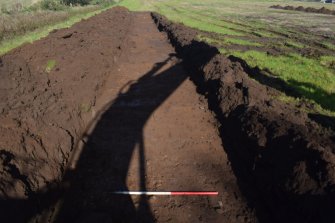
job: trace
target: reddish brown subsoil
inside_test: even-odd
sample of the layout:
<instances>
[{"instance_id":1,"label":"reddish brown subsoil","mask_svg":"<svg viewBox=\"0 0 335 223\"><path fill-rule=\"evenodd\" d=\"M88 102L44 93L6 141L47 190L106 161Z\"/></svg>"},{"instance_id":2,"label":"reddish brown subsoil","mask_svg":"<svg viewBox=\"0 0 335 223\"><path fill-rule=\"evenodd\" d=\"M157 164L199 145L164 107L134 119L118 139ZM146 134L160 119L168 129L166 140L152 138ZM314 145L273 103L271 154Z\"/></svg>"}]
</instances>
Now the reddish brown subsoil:
<instances>
[{"instance_id":1,"label":"reddish brown subsoil","mask_svg":"<svg viewBox=\"0 0 335 223\"><path fill-rule=\"evenodd\" d=\"M39 222L257 222L256 218L241 194L226 154L223 149L215 118L207 108L207 103L203 96L196 93L196 88L189 78L165 33L160 33L151 18L150 13L131 13L121 8L116 8L80 23L69 29L56 31L46 38L13 51L1 58L2 64L0 75L6 85L1 85L2 112L1 133L1 219L10 222L25 222L29 220ZM216 197L142 197L116 196L111 193L116 190L151 190L155 191L202 190L219 191L220 195ZM56 60L56 66L49 72L45 71L48 60Z\"/></svg>"},{"instance_id":2,"label":"reddish brown subsoil","mask_svg":"<svg viewBox=\"0 0 335 223\"><path fill-rule=\"evenodd\" d=\"M6 222L281 222L333 222L335 218L332 210L335 188L335 178L334 133L324 129L309 119L307 115L292 106L273 99L279 92L250 79L260 74L239 58L221 56L217 49L202 42L195 41L196 31L170 22L157 14L144 13L132 13L123 8L115 8L66 29L55 31L42 40L16 49L1 58L0 69L0 165L0 220ZM218 197L136 197L113 195L114 190L216 190L220 193ZM55 60L56 65L48 70L46 65ZM154 21L163 32L158 31Z\"/></svg>"},{"instance_id":3,"label":"reddish brown subsoil","mask_svg":"<svg viewBox=\"0 0 335 223\"><path fill-rule=\"evenodd\" d=\"M81 222L85 219L94 222L220 222L225 221L229 222L254 221L253 216L240 194L236 181L222 147L220 138L212 115L202 97L197 94L195 86L189 79L165 34L159 32L151 18L150 13L137 13L132 15L133 23L128 34L127 47L118 61L118 72L110 76L106 86L106 91L101 99L109 103L88 136L86 144L82 149L81 156L73 172L70 181L72 186L64 199L59 211L57 222L68 220ZM150 191L207 190L220 192L220 196L215 198L201 197L144 197L113 196L111 192L119 189Z\"/></svg>"},{"instance_id":4,"label":"reddish brown subsoil","mask_svg":"<svg viewBox=\"0 0 335 223\"><path fill-rule=\"evenodd\" d=\"M300 6L296 7L292 6L288 6L272 5L274 6L270 6L270 8L278 9L289 10L305 12L312 13L326 14L331 15L335 15L335 10L331 10L324 7L323 7L319 9L314 8L310 7L304 8L306 7Z\"/></svg>"}]
</instances>

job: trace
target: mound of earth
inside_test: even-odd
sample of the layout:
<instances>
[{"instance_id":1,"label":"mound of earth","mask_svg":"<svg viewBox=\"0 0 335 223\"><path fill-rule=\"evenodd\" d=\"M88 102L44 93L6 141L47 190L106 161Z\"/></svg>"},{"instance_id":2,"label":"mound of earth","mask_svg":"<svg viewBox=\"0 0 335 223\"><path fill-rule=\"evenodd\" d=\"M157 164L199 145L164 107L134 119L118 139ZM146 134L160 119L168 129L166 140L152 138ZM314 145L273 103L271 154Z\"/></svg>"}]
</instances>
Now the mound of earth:
<instances>
[{"instance_id":1,"label":"mound of earth","mask_svg":"<svg viewBox=\"0 0 335 223\"><path fill-rule=\"evenodd\" d=\"M35 42L16 49L0 58L0 191L1 216L9 210L22 210L16 220L11 218L11 222L21 222L26 217L25 213L33 209L43 208L43 201L36 195L43 193L49 188L53 188L55 183L60 181L65 170L71 154L83 132L96 113L96 100L103 89L106 78L113 70L114 65L120 55L124 41L127 36L129 24L131 20L128 9L116 8L102 13L100 15L81 22L68 29L55 30L47 37ZM20 200L29 200L40 205L36 207L28 203L21 207L13 199L11 203L5 200L13 198Z\"/></svg>"},{"instance_id":2,"label":"mound of earth","mask_svg":"<svg viewBox=\"0 0 335 223\"><path fill-rule=\"evenodd\" d=\"M278 9L289 10L305 12L312 13L326 14L331 15L335 15L335 10L331 10L324 7L323 7L319 9L314 8L310 7L304 8L306 7L300 6L296 7L292 6L288 6L272 5L274 6L270 6L270 8Z\"/></svg>"},{"instance_id":3,"label":"mound of earth","mask_svg":"<svg viewBox=\"0 0 335 223\"><path fill-rule=\"evenodd\" d=\"M205 43L196 41L197 32L180 24L175 24L158 14L152 13L153 18L157 24L159 29L167 33L171 42L182 57L187 68L193 72L192 78L198 87L199 92L207 96L209 105L216 114L221 123L220 127L225 149L228 155L240 184L240 188L248 199L250 205L254 207L261 221L270 222L335 222L335 216L333 212L333 202L335 198L335 152L334 133L323 128L309 119L307 114L289 104L273 99L280 93L275 90L262 85L251 78L251 68L243 60L231 56L227 58L219 53L216 48Z\"/></svg>"}]
</instances>

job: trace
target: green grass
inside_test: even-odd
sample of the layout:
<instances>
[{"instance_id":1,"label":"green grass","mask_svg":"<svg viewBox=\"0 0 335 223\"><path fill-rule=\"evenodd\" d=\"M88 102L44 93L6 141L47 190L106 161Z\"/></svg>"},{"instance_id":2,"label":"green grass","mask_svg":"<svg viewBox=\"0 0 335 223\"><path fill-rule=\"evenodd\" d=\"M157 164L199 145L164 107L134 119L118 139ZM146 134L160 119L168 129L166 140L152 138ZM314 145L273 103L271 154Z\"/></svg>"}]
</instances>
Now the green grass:
<instances>
[{"instance_id":1,"label":"green grass","mask_svg":"<svg viewBox=\"0 0 335 223\"><path fill-rule=\"evenodd\" d=\"M225 43L232 44L240 45L245 46L262 46L262 44L254 42L248 40L235 38L229 37L225 37L224 40Z\"/></svg>"},{"instance_id":2,"label":"green grass","mask_svg":"<svg viewBox=\"0 0 335 223\"><path fill-rule=\"evenodd\" d=\"M231 29L213 24L209 22L206 22L194 19L188 18L186 18L181 21L184 25L194 28L196 28L202 31L209 32L214 32L220 34L226 35L243 36L243 33L235 31Z\"/></svg>"},{"instance_id":3,"label":"green grass","mask_svg":"<svg viewBox=\"0 0 335 223\"><path fill-rule=\"evenodd\" d=\"M56 65L56 61L54 60L49 60L47 63L45 70L47 73L50 73L52 70Z\"/></svg>"},{"instance_id":4,"label":"green grass","mask_svg":"<svg viewBox=\"0 0 335 223\"><path fill-rule=\"evenodd\" d=\"M301 49L305 47L307 47L303 44L298 42L290 41L292 40L288 40L283 44L289 47L293 47L296 48Z\"/></svg>"},{"instance_id":5,"label":"green grass","mask_svg":"<svg viewBox=\"0 0 335 223\"><path fill-rule=\"evenodd\" d=\"M198 10L186 8L187 7L174 7L167 5L166 6L174 10L180 15L184 17L188 17L190 19L195 20L199 20L208 24L212 24L217 26L227 28L232 30L236 30L241 32L245 32L246 27L230 22L228 22L223 19L218 19L219 15L215 16L211 11L207 10L199 12Z\"/></svg>"},{"instance_id":6,"label":"green grass","mask_svg":"<svg viewBox=\"0 0 335 223\"><path fill-rule=\"evenodd\" d=\"M243 39L236 38L230 37L225 37L221 39L219 39L208 37L203 35L199 35L197 36L198 40L206 42L210 44L228 45L235 44L233 45L250 46L262 46L262 44L247 40Z\"/></svg>"},{"instance_id":7,"label":"green grass","mask_svg":"<svg viewBox=\"0 0 335 223\"><path fill-rule=\"evenodd\" d=\"M143 1L139 0L124 0L122 1L117 5L127 7L129 10L134 11L139 11L143 6Z\"/></svg>"},{"instance_id":8,"label":"green grass","mask_svg":"<svg viewBox=\"0 0 335 223\"><path fill-rule=\"evenodd\" d=\"M309 113L314 113L321 114L326 116L335 117L335 112L322 108L318 103L317 105L314 101L308 100L307 100L304 98L297 98L285 95L284 93L283 93L278 96L275 98L283 102L296 105L296 107L301 107L298 105L306 103L310 104L314 104L312 108L301 108L304 112Z\"/></svg>"},{"instance_id":9,"label":"green grass","mask_svg":"<svg viewBox=\"0 0 335 223\"><path fill-rule=\"evenodd\" d=\"M151 0L126 0L121 4L133 10L154 10L164 15L171 20L205 32L197 38L208 43L223 46L219 51L223 54L236 56L245 60L253 67L257 66L264 70L268 70L290 87L294 89L310 101L316 102L320 108L335 111L335 77L334 66L335 44L322 42L326 48L334 51L333 55L320 55L322 57L308 58L300 54L301 50L314 42L318 42L319 31L311 32L302 32L294 27L308 29L316 27L330 29L335 35L335 25L325 22L324 18L315 15L300 13L299 14L288 11L269 9L270 5L278 4L321 8L325 4L305 2L266 0L255 0L251 1L241 0L209 0L205 1L187 0L182 1L176 0L155 1ZM266 53L270 49L277 49L278 55L274 56ZM246 46L258 46L260 51L251 51ZM335 9L335 5L326 5L327 8ZM215 33L215 37L206 34L206 32ZM236 50L230 46L241 46ZM317 44L312 46L318 48Z\"/></svg>"},{"instance_id":10,"label":"green grass","mask_svg":"<svg viewBox=\"0 0 335 223\"><path fill-rule=\"evenodd\" d=\"M217 39L211 38L206 36L200 35L198 35L197 38L199 41L203 41L208 43L211 44L223 44L223 41L221 41Z\"/></svg>"},{"instance_id":11,"label":"green grass","mask_svg":"<svg viewBox=\"0 0 335 223\"><path fill-rule=\"evenodd\" d=\"M270 71L281 79L285 81L287 85L297 90L301 95L318 103L322 108L335 111L335 76L333 70L325 66L323 66L321 62L316 60L303 57L297 54L292 54L285 56L275 56L267 55L266 53L257 51L247 51L245 52L232 52L233 55L241 58L247 61L249 65L253 67L257 66L261 69L266 69Z\"/></svg>"},{"instance_id":12,"label":"green grass","mask_svg":"<svg viewBox=\"0 0 335 223\"><path fill-rule=\"evenodd\" d=\"M322 56L320 59L320 63L325 66L330 68L335 69L335 57L333 56Z\"/></svg>"},{"instance_id":13,"label":"green grass","mask_svg":"<svg viewBox=\"0 0 335 223\"><path fill-rule=\"evenodd\" d=\"M330 43L326 42L324 42L323 45L327 46L325 47L331 50L334 50L335 52L335 44Z\"/></svg>"},{"instance_id":14,"label":"green grass","mask_svg":"<svg viewBox=\"0 0 335 223\"><path fill-rule=\"evenodd\" d=\"M96 11L79 14L76 15L71 17L65 21L60 22L56 24L50 25L45 26L32 32L29 32L21 36L18 36L11 39L2 41L0 44L0 55L2 55L19 46L25 43L31 43L48 35L52 30L70 27L71 26L76 23L82 20L82 19L86 19L90 17L100 13L105 10L111 7L110 5L109 7L101 9L96 10Z\"/></svg>"},{"instance_id":15,"label":"green grass","mask_svg":"<svg viewBox=\"0 0 335 223\"><path fill-rule=\"evenodd\" d=\"M161 7L158 11L162 14L166 15L167 17L173 21L177 22L182 23L187 26L198 29L202 31L209 32L213 32L224 35L228 35L243 36L243 32L236 31L230 26L218 23L214 23L214 22L207 18L198 18L193 15L192 17L190 13L186 13L179 9L180 10L173 9L170 7L164 6L166 7Z\"/></svg>"}]
</instances>

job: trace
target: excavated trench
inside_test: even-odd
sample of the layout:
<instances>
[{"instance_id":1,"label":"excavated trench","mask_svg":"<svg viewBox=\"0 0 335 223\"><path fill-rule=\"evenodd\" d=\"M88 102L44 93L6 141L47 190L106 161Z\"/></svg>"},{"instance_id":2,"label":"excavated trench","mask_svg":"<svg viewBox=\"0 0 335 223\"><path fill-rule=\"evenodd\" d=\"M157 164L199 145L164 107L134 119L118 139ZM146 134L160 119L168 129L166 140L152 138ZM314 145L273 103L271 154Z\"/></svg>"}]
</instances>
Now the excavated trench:
<instances>
[{"instance_id":1,"label":"excavated trench","mask_svg":"<svg viewBox=\"0 0 335 223\"><path fill-rule=\"evenodd\" d=\"M333 211L335 176L334 133L310 120L307 114L289 104L276 100L277 91L250 78L256 72L238 58L221 56L217 49L203 42L196 41L197 31L170 21L158 14L145 12L138 13L130 12L124 8L117 7L79 23L68 29L56 30L43 39L16 49L0 58L0 121L0 220L6 222L247 222L335 222ZM152 190L157 191L214 190L219 192L219 197L137 197L113 195L114 190Z\"/></svg>"},{"instance_id":2,"label":"excavated trench","mask_svg":"<svg viewBox=\"0 0 335 223\"><path fill-rule=\"evenodd\" d=\"M197 86L200 93L206 95L210 109L214 111L221 125L220 130L224 146L239 184L241 190L248 200L249 205L254 208L260 222L333 222L335 216L332 212L332 204L334 200L334 134L309 119L307 114L289 104L274 99L278 92L270 87L260 84L249 77L254 76L255 69L249 67L246 62L232 56L227 58L219 54L218 50L204 43L195 40L195 31L181 25L171 23L165 18L155 13L151 13L160 30L167 32L171 41L182 56L186 67L192 72L191 78ZM203 55L195 58L194 55Z\"/></svg>"}]
</instances>

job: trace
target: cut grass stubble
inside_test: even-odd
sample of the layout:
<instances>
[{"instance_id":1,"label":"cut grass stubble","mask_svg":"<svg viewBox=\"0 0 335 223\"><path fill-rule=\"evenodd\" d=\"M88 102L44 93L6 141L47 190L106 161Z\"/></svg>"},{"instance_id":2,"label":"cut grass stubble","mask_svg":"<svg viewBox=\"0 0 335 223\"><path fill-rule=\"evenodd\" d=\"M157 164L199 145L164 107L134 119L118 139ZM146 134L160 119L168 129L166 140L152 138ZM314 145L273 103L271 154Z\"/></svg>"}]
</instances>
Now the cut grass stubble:
<instances>
[{"instance_id":1,"label":"cut grass stubble","mask_svg":"<svg viewBox=\"0 0 335 223\"><path fill-rule=\"evenodd\" d=\"M19 46L25 43L31 43L46 36L53 30L58 29L67 28L80 21L83 19L86 19L100 13L105 10L114 6L109 6L107 7L96 10L78 14L72 16L66 20L55 24L47 25L35 30L36 31L29 32L23 35L14 37L11 39L5 40L0 43L0 56Z\"/></svg>"}]
</instances>

